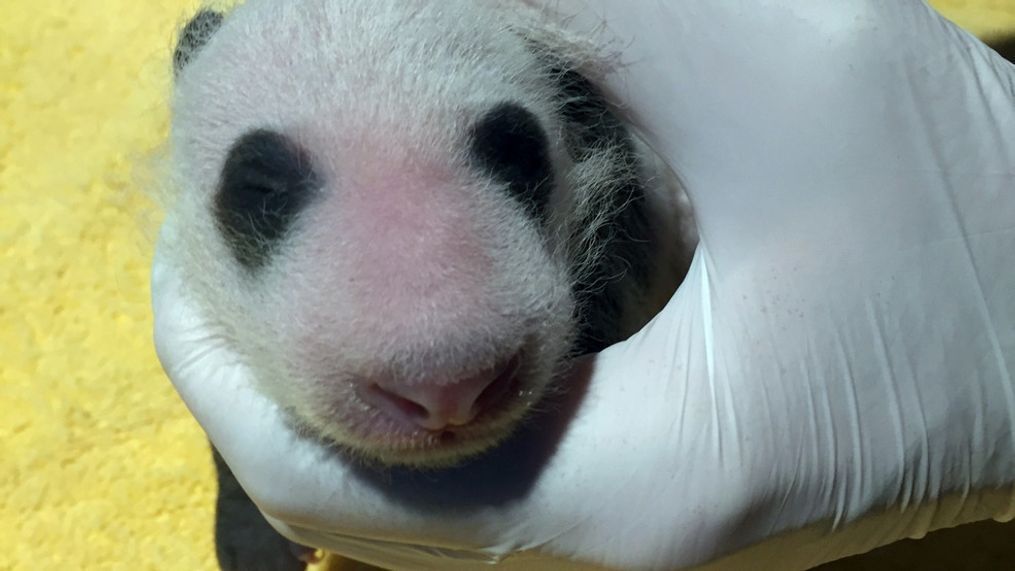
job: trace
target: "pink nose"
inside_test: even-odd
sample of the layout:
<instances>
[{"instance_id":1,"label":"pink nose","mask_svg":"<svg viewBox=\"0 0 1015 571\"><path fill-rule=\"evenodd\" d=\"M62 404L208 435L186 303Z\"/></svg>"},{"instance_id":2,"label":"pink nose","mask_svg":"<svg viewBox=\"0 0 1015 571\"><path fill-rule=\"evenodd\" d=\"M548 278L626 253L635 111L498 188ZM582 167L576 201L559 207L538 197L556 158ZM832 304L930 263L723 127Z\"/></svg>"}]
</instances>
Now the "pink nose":
<instances>
[{"instance_id":1,"label":"pink nose","mask_svg":"<svg viewBox=\"0 0 1015 571\"><path fill-rule=\"evenodd\" d=\"M364 401L376 408L393 420L412 427L417 427L432 431L440 431L452 426L467 425L481 413L491 408L506 397L513 385L519 361L516 357L506 364L453 382L437 384L425 382L404 382L392 381L370 382L361 387L360 394Z\"/></svg>"}]
</instances>

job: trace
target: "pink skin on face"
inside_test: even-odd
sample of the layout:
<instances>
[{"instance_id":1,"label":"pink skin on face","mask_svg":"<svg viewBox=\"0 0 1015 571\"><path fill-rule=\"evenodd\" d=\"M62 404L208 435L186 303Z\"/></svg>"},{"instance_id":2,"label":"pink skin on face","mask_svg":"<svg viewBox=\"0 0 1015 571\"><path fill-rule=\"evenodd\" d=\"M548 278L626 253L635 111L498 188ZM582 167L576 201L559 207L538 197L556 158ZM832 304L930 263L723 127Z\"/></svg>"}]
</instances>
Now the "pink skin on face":
<instances>
[{"instance_id":1,"label":"pink skin on face","mask_svg":"<svg viewBox=\"0 0 1015 571\"><path fill-rule=\"evenodd\" d=\"M499 354L505 346L520 345L525 335L491 287L491 275L500 271L492 261L490 240L481 231L483 221L476 219L478 182L419 156L394 156L389 152L372 152L361 142L344 154L306 226L307 256L295 264L289 315L296 316L293 353L307 377L314 379L312 391L329 402L333 412L367 439L431 438L422 433L439 433L462 428L517 389L516 376L521 368L514 352Z\"/></svg>"},{"instance_id":2,"label":"pink skin on face","mask_svg":"<svg viewBox=\"0 0 1015 571\"><path fill-rule=\"evenodd\" d=\"M420 300L427 300L439 316L460 306L470 307L483 303L483 279L492 270L492 262L480 246L473 218L468 213L477 211L463 185L445 165L393 164L374 156L348 157L345 162L356 167L342 176L341 193L335 200L338 221L331 243L341 244L348 249L342 257L349 260L349 285L358 305L369 308L372 319L382 322L394 322L420 310ZM383 332L365 331L365 335Z\"/></svg>"}]
</instances>

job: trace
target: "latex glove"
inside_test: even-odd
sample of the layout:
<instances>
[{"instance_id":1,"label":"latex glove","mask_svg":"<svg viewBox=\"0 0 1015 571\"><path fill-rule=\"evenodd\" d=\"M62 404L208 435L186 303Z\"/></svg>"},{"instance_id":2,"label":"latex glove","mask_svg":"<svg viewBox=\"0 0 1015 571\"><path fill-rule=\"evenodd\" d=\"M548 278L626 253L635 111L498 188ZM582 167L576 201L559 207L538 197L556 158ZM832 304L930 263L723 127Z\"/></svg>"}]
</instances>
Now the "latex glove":
<instances>
[{"instance_id":1,"label":"latex glove","mask_svg":"<svg viewBox=\"0 0 1015 571\"><path fill-rule=\"evenodd\" d=\"M395 569L459 569L501 559L506 567L564 569L566 562L649 569L675 568L717 560L714 569L800 569L928 530L975 519L1015 517L1015 69L917 0L793 0L623 3L600 0L570 24L577 29L606 20L603 38L616 38L627 63L607 83L651 141L682 177L696 209L702 240L687 280L665 311L637 336L604 352L575 372L569 397L516 440L478 463L446 473L369 473L288 430L276 408L253 390L225 340L210 338L169 261L174 225L166 226L153 275L157 346L167 373L247 490L277 528L296 540Z\"/></svg>"}]
</instances>

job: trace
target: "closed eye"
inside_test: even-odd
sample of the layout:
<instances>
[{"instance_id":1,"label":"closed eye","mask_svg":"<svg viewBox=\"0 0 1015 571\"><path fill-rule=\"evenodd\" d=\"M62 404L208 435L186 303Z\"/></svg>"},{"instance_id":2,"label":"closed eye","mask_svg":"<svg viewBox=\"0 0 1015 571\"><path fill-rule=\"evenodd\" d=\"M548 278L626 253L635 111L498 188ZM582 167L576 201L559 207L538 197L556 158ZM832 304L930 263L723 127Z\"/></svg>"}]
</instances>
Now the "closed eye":
<instances>
[{"instance_id":1,"label":"closed eye","mask_svg":"<svg viewBox=\"0 0 1015 571\"><path fill-rule=\"evenodd\" d=\"M549 195L553 186L553 178L548 139L537 117L519 104L508 102L497 105L486 112L472 128L470 155L477 167L500 182L506 183L509 192L531 215L541 221L545 220Z\"/></svg>"},{"instance_id":2,"label":"closed eye","mask_svg":"<svg viewBox=\"0 0 1015 571\"><path fill-rule=\"evenodd\" d=\"M283 134L259 128L239 138L230 150L223 167L220 183L215 198L215 214L220 229L238 262L252 271L267 263L272 247L285 236L296 216L304 209L319 187L319 180L306 153Z\"/></svg>"}]
</instances>

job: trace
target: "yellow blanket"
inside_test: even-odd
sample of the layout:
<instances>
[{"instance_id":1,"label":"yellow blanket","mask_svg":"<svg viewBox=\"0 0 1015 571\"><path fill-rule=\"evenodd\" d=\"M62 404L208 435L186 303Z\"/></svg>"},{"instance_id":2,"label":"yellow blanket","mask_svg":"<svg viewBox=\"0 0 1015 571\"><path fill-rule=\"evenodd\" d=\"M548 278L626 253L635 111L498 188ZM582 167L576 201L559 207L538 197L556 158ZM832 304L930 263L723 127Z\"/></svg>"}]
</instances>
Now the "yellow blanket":
<instances>
[{"instance_id":1,"label":"yellow blanket","mask_svg":"<svg viewBox=\"0 0 1015 571\"><path fill-rule=\"evenodd\" d=\"M0 5L0 471L0 570L59 569L215 569L211 531L214 490L213 472L204 437L163 376L151 346L147 278L158 214L138 189L135 167L164 139L167 127L168 61L175 29L197 6L194 0L4 0ZM1015 0L939 0L938 5L965 26L981 34L1015 29ZM1006 548L1004 543L973 548L963 540L947 551L969 562ZM922 548L894 558L894 568L940 569L940 559L921 559ZM332 560L331 569L345 566Z\"/></svg>"}]
</instances>

